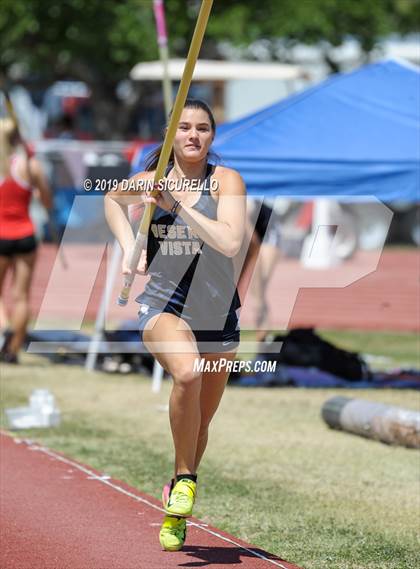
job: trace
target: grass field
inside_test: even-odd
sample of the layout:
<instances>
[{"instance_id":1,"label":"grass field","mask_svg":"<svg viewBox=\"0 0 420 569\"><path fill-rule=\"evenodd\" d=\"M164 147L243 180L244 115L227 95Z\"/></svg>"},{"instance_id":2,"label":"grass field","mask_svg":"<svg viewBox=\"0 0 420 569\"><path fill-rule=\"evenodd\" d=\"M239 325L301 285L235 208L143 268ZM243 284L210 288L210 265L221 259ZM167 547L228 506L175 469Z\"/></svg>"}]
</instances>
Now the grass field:
<instances>
[{"instance_id":1,"label":"grass field","mask_svg":"<svg viewBox=\"0 0 420 569\"><path fill-rule=\"evenodd\" d=\"M419 529L420 493L420 454L416 451L387 445L328 429L320 418L320 408L325 400L336 394L338 390L272 389L252 389L228 387L212 427L209 446L199 473L200 489L195 514L203 520L308 569L416 569L420 566ZM55 394L63 416L60 428L38 431L24 431L28 436L128 483L156 497L172 471L172 445L167 414L159 410L168 400L171 382L165 381L160 395L151 394L150 380L134 375L87 374L82 368L50 364L42 358L26 355L21 366L3 366L2 371L1 396L3 408L25 404L32 388L47 387ZM404 406L413 409L420 407L419 394L415 392L364 390L359 392L340 390L340 394ZM379 336L371 342L370 351L376 346L392 358L415 362L418 348L412 334L404 336L403 341ZM356 350L367 345L363 336L349 333L341 341Z\"/></svg>"}]
</instances>

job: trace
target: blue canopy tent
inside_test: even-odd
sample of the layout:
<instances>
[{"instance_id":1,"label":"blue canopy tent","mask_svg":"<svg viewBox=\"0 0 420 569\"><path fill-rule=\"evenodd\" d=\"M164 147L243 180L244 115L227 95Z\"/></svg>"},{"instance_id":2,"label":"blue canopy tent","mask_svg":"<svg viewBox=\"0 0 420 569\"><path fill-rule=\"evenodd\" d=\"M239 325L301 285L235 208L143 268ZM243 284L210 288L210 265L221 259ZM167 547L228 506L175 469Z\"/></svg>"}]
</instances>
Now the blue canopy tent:
<instances>
[{"instance_id":1,"label":"blue canopy tent","mask_svg":"<svg viewBox=\"0 0 420 569\"><path fill-rule=\"evenodd\" d=\"M383 202L400 201L420 201L420 69L393 59L365 66L353 72L335 75L316 86L281 101L252 115L220 126L212 149L222 158L222 164L237 169L245 180L249 194L271 197L286 196L302 199L328 196L345 200L374 196ZM134 173L142 168L146 148L132 165Z\"/></svg>"}]
</instances>

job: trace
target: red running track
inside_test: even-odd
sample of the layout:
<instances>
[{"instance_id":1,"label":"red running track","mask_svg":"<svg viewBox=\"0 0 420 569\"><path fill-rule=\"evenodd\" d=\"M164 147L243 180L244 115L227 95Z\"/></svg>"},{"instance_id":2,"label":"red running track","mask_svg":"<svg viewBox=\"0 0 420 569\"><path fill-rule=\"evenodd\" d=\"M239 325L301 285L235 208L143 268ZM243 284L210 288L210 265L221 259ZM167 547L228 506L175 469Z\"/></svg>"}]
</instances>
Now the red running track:
<instances>
[{"instance_id":1,"label":"red running track","mask_svg":"<svg viewBox=\"0 0 420 569\"><path fill-rule=\"evenodd\" d=\"M374 251L358 251L352 259L336 267L317 271L306 269L295 259L284 258L277 265L267 292L272 329L283 329L304 326L314 326L319 328L373 330L418 331L420 315L420 284L418 278L420 263L420 255L416 249L385 249L380 256ZM39 252L31 294L31 308L33 316L40 319L38 329L66 329L79 330L83 318L94 319L97 313L105 279L105 262L101 264L103 245L69 244L64 247L68 268L64 270L58 260L56 249L51 245L42 245ZM128 305L123 310L115 302L121 288L121 277L117 276L106 316L109 330L125 319L137 320L138 305L134 300L135 296L143 290L148 277L137 277ZM243 329L254 327L254 302L252 295L248 293L241 312L241 325ZM5 285L5 297L6 307L11 294L9 278Z\"/></svg>"},{"instance_id":2,"label":"red running track","mask_svg":"<svg viewBox=\"0 0 420 569\"><path fill-rule=\"evenodd\" d=\"M212 569L232 568L251 569L267 569L276 567L284 569L300 569L294 565L231 536L194 518L190 519L186 544L181 552L171 553L162 551L157 538L163 511L157 500L60 454L31 442L15 439L2 432L0 436L0 504L1 522L0 541L1 545L0 564L1 569L167 569L177 567L200 567L210 565Z\"/></svg>"}]
</instances>

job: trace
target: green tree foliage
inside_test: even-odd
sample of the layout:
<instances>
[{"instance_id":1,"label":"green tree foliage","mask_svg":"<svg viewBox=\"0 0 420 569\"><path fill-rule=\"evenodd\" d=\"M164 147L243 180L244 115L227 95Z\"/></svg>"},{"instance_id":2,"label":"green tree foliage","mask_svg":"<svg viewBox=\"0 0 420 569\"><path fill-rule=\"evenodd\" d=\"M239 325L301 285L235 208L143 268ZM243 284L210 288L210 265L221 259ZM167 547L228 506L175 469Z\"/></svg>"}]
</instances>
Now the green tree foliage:
<instances>
[{"instance_id":1,"label":"green tree foliage","mask_svg":"<svg viewBox=\"0 0 420 569\"><path fill-rule=\"evenodd\" d=\"M216 0L214 13L208 28L208 35L215 39L229 40L237 44L246 44L261 38L272 40L282 38L291 43L297 42L311 44L322 41L327 42L332 46L337 46L350 36L358 40L363 50L368 53L380 39L392 33L406 33L418 31L420 22L420 0L247 0L240 2L233 0L225 0L219 4Z\"/></svg>"},{"instance_id":2,"label":"green tree foliage","mask_svg":"<svg viewBox=\"0 0 420 569\"><path fill-rule=\"evenodd\" d=\"M135 62L156 59L158 55L152 0L32 0L0 0L0 74L7 77L16 62L30 74L38 74L47 83L61 77L80 79L88 83L98 103L99 112L110 112L115 99L115 87L120 80L126 78ZM245 46L259 39L272 40L274 54L274 41L283 38L290 43L297 42L312 43L324 40L329 45L338 45L348 36L356 38L366 52L370 51L378 39L394 32L406 33L415 30L420 20L420 0L215 0L202 51L204 57L219 57L218 46L222 40L240 46ZM185 56L187 51L201 0L165 0L171 54Z\"/></svg>"},{"instance_id":3,"label":"green tree foliage","mask_svg":"<svg viewBox=\"0 0 420 569\"><path fill-rule=\"evenodd\" d=\"M71 70L87 80L94 81L98 77L111 79L125 77L130 66L140 59L149 59L157 56L154 20L150 2L140 2L136 0L127 0L120 2L113 0L63 0L50 3L42 0L0 0L0 64L2 70L17 60L26 63L31 69L53 74L65 73Z\"/></svg>"}]
</instances>

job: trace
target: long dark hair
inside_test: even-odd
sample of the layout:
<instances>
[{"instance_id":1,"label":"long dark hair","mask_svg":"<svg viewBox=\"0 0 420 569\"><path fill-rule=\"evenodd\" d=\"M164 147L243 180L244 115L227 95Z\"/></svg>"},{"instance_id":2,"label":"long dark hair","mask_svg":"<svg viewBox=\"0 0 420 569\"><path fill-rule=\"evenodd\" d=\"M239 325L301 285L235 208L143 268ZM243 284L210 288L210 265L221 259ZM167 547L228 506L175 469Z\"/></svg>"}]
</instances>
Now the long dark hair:
<instances>
[{"instance_id":1,"label":"long dark hair","mask_svg":"<svg viewBox=\"0 0 420 569\"><path fill-rule=\"evenodd\" d=\"M214 136L216 132L216 123L212 111L205 101L199 99L187 98L184 107L185 108L201 109L207 113ZM145 170L150 171L155 170L159 160L163 145L162 143L145 158ZM217 161L218 157L214 152L208 152L208 158ZM169 164L174 164L174 154L172 148L169 160Z\"/></svg>"}]
</instances>

